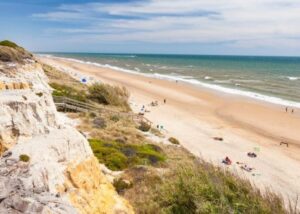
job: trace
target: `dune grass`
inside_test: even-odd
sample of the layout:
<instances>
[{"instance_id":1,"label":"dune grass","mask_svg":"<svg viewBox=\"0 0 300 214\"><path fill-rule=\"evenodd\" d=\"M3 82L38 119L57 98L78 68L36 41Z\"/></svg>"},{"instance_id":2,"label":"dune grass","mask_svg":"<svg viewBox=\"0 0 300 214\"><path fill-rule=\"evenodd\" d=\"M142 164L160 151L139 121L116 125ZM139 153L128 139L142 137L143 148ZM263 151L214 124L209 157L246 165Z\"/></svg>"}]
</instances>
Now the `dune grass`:
<instances>
[{"instance_id":1,"label":"dune grass","mask_svg":"<svg viewBox=\"0 0 300 214\"><path fill-rule=\"evenodd\" d=\"M114 86L106 84L101 84L97 83L92 85L88 88L88 98L100 104L117 106L122 107L126 110L130 110L129 104L128 103L129 93L125 87Z\"/></svg>"},{"instance_id":2,"label":"dune grass","mask_svg":"<svg viewBox=\"0 0 300 214\"><path fill-rule=\"evenodd\" d=\"M83 102L87 102L88 101L86 93L84 90L77 90L74 88L66 85L54 83L50 83L49 85L55 90L52 93L53 96L61 96L66 97L79 101Z\"/></svg>"},{"instance_id":3,"label":"dune grass","mask_svg":"<svg viewBox=\"0 0 300 214\"><path fill-rule=\"evenodd\" d=\"M273 194L268 192L264 195L247 181L238 178L229 173L204 162L202 162L192 166L180 166L172 173L175 175L170 175L172 179L169 177L164 177L153 194L153 200L157 201L157 205L160 207L161 213L271 213L285 213L282 200Z\"/></svg>"},{"instance_id":4,"label":"dune grass","mask_svg":"<svg viewBox=\"0 0 300 214\"><path fill-rule=\"evenodd\" d=\"M0 45L3 46L12 47L10 48L15 48L19 47L17 44L8 40L2 40L4 41L0 41Z\"/></svg>"}]
</instances>

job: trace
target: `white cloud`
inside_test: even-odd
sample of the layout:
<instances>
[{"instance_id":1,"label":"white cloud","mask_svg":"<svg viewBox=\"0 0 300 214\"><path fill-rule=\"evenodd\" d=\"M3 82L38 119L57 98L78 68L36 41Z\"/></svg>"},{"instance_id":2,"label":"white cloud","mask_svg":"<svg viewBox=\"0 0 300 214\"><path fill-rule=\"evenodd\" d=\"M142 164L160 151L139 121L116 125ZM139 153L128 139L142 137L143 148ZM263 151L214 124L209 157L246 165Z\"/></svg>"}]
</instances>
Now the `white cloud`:
<instances>
[{"instance_id":1,"label":"white cloud","mask_svg":"<svg viewBox=\"0 0 300 214\"><path fill-rule=\"evenodd\" d=\"M294 46L300 46L300 41L296 39L300 37L300 0L149 0L149 1L129 3L92 3L72 5L61 5L57 11L51 11L45 14L35 14L32 16L52 21L69 22L81 22L81 27L71 28L55 29L55 32L67 33L75 36L79 33L84 34L79 36L99 41L136 41L162 43L220 43L230 41L236 41L235 45L243 47L259 47L275 45Z\"/></svg>"}]
</instances>

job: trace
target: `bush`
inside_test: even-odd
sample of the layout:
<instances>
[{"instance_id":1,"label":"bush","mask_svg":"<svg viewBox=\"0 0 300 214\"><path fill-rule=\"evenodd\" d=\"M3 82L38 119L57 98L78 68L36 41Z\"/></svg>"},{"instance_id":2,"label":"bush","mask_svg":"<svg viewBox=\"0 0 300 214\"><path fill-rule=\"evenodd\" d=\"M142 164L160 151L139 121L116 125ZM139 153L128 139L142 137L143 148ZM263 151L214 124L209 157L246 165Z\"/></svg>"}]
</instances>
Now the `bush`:
<instances>
[{"instance_id":1,"label":"bush","mask_svg":"<svg viewBox=\"0 0 300 214\"><path fill-rule=\"evenodd\" d=\"M139 131L140 130L144 132L148 132L150 129L151 127L152 126L147 123L143 122L142 121L139 127Z\"/></svg>"},{"instance_id":2,"label":"bush","mask_svg":"<svg viewBox=\"0 0 300 214\"><path fill-rule=\"evenodd\" d=\"M169 141L170 142L173 144L178 145L180 144L179 140L175 139L177 138L171 137L168 139Z\"/></svg>"},{"instance_id":3,"label":"bush","mask_svg":"<svg viewBox=\"0 0 300 214\"><path fill-rule=\"evenodd\" d=\"M100 163L104 163L109 169L114 170L121 170L138 165L156 165L160 163L165 161L165 156L162 151L162 150L159 146L151 144L138 144L140 145L123 143L111 142L106 142L99 140L94 139L90 139L89 141L95 156L96 156Z\"/></svg>"},{"instance_id":4,"label":"bush","mask_svg":"<svg viewBox=\"0 0 300 214\"><path fill-rule=\"evenodd\" d=\"M5 46L13 48L15 48L20 47L18 45L13 42L12 42L8 40L3 40L5 41L1 41L0 44L1 46Z\"/></svg>"},{"instance_id":5,"label":"bush","mask_svg":"<svg viewBox=\"0 0 300 214\"><path fill-rule=\"evenodd\" d=\"M124 180L120 178L118 179L114 179L113 184L113 185L118 193L120 194L124 192L125 190L130 188L132 187L132 183L124 181Z\"/></svg>"},{"instance_id":6,"label":"bush","mask_svg":"<svg viewBox=\"0 0 300 214\"><path fill-rule=\"evenodd\" d=\"M23 162L29 162L30 161L30 157L29 156L25 154L21 154L19 157L19 160Z\"/></svg>"},{"instance_id":7,"label":"bush","mask_svg":"<svg viewBox=\"0 0 300 214\"><path fill-rule=\"evenodd\" d=\"M77 101L86 102L87 102L86 93L83 91L75 90L77 89L68 86L55 83L50 83L50 85L54 90L52 94L54 96L62 96L77 100Z\"/></svg>"},{"instance_id":8,"label":"bush","mask_svg":"<svg viewBox=\"0 0 300 214\"><path fill-rule=\"evenodd\" d=\"M115 121L113 122L118 122L120 119L118 115L112 115L110 118L110 120Z\"/></svg>"},{"instance_id":9,"label":"bush","mask_svg":"<svg viewBox=\"0 0 300 214\"><path fill-rule=\"evenodd\" d=\"M98 115L94 112L90 112L89 115L91 118L94 118Z\"/></svg>"},{"instance_id":10,"label":"bush","mask_svg":"<svg viewBox=\"0 0 300 214\"><path fill-rule=\"evenodd\" d=\"M89 98L96 102L100 104L117 106L121 107L125 107L128 111L130 109L128 103L129 93L125 87L112 86L107 84L101 84L98 83L94 84L88 88L89 94Z\"/></svg>"}]
</instances>

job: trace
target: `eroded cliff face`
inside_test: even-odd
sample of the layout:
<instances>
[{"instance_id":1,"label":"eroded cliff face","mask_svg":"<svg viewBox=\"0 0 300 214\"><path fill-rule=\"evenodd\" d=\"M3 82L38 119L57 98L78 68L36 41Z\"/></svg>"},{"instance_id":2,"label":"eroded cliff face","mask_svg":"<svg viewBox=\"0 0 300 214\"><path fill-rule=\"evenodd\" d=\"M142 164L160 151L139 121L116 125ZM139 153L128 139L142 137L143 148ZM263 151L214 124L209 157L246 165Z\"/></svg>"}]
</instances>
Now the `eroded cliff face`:
<instances>
[{"instance_id":1,"label":"eroded cliff face","mask_svg":"<svg viewBox=\"0 0 300 214\"><path fill-rule=\"evenodd\" d=\"M25 63L14 63L7 61L0 61L0 183L0 213L128 213L133 213L131 206L119 196L100 169L98 162L94 156L86 139L75 129L65 124L62 116L57 113L51 94L51 90L47 83L47 79L40 65L32 59L24 59ZM21 155L29 156L29 161L25 162L20 160Z\"/></svg>"}]
</instances>

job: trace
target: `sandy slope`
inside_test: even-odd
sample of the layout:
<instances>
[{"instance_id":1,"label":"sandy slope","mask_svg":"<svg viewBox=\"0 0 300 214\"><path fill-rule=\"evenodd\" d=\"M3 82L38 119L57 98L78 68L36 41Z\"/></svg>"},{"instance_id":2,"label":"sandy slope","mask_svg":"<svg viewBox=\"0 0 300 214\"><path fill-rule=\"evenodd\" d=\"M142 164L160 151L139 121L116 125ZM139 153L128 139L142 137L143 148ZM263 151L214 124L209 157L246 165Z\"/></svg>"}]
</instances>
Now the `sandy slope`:
<instances>
[{"instance_id":1,"label":"sandy slope","mask_svg":"<svg viewBox=\"0 0 300 214\"><path fill-rule=\"evenodd\" d=\"M233 171L249 178L260 187L269 187L293 201L296 195L300 195L300 118L299 109L293 114L285 112L284 107L261 102L244 97L228 95L202 88L197 88L185 84L150 78L138 75L119 72L90 65L82 64L61 59L41 58L42 61L63 69L73 75L82 76L89 75L104 82L124 85L130 90L133 109L137 112L144 104L150 112L145 115L156 125L163 125L168 135L178 138L185 147L195 154L220 165L223 158L228 155L234 162L243 162L256 169L251 173L242 171L237 163L229 167ZM245 155L250 151L256 151L259 155L254 160ZM149 107L149 103L155 100L159 101L159 107ZM290 143L288 148L278 145L283 140ZM215 141L212 137L223 137L224 141ZM163 104L163 98L167 98L167 103Z\"/></svg>"}]
</instances>

